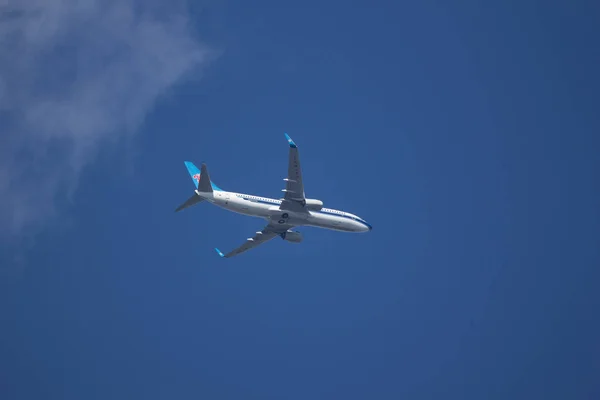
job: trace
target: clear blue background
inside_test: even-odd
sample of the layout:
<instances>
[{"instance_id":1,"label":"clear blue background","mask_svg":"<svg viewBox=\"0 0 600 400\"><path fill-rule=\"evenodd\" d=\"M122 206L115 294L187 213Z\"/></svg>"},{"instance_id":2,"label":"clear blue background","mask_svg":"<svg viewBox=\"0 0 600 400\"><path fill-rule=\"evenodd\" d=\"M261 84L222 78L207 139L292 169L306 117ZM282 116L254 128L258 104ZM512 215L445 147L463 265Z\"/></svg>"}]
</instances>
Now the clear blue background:
<instances>
[{"instance_id":1,"label":"clear blue background","mask_svg":"<svg viewBox=\"0 0 600 400\"><path fill-rule=\"evenodd\" d=\"M199 80L181 85L150 114L136 142L136 153L124 163L118 149L107 149L88 171L68 212L69 228L45 231L28 253L26 267L3 282L0 295L0 399L434 399L600 399L600 298L599 95L598 3L594 2L404 2L274 1L244 2L231 0L195 10L198 35L223 52ZM207 162L214 182L221 188L279 198L287 163L287 145L282 132L288 132L300 147L307 195L324 200L326 206L356 213L375 226L369 234L347 234L304 228L305 241L298 246L277 240L231 260L219 259L212 248L232 249L264 224L261 220L236 215L204 204L174 215L173 209L191 195L193 186L182 161Z\"/></svg>"}]
</instances>

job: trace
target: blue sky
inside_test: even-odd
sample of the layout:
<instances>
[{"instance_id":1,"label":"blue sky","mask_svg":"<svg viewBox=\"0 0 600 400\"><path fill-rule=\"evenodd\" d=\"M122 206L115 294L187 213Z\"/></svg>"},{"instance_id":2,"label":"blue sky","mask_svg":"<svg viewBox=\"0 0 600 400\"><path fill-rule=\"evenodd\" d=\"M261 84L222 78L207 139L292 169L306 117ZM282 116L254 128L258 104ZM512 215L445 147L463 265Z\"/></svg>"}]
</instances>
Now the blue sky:
<instances>
[{"instance_id":1,"label":"blue sky","mask_svg":"<svg viewBox=\"0 0 600 400\"><path fill-rule=\"evenodd\" d=\"M164 399L168 398L255 399L433 399L590 399L600 397L600 334L598 282L600 261L599 158L597 7L593 2L512 2L493 4L434 2L341 2L212 1L186 8L184 2L80 2L63 5L9 3L1 31L0 140L0 226L0 392L2 399ZM323 200L326 206L355 213L374 225L369 234L346 234L306 228L300 246L277 240L229 261L217 257L212 248L232 249L264 223L203 204L174 215L173 209L191 195L193 186L182 161L207 162L214 182L224 189L278 198L286 172L288 147L282 132L288 132L299 146L307 196Z\"/></svg>"}]
</instances>

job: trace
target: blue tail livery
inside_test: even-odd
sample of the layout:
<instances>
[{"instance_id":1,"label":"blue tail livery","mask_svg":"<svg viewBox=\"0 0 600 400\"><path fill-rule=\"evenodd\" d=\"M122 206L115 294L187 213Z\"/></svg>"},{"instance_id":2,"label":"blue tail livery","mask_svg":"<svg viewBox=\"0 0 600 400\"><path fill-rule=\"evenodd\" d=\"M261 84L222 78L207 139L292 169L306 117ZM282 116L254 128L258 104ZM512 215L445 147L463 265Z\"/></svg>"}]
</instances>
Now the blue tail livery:
<instances>
[{"instance_id":1,"label":"blue tail livery","mask_svg":"<svg viewBox=\"0 0 600 400\"><path fill-rule=\"evenodd\" d=\"M201 171L193 163L189 161L184 162L187 168L189 174L192 179L193 180L196 187L198 190L199 185L202 175ZM210 185L212 188L212 190L221 191L223 190L221 189L211 181L210 180Z\"/></svg>"}]
</instances>

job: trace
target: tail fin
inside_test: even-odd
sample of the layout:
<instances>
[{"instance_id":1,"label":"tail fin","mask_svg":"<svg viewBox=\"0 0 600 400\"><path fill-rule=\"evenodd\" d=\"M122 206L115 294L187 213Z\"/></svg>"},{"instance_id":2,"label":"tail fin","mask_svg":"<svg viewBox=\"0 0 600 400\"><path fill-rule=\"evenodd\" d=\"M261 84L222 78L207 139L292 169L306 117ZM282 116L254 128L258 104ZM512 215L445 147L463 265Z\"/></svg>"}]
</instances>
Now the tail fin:
<instances>
[{"instance_id":1,"label":"tail fin","mask_svg":"<svg viewBox=\"0 0 600 400\"><path fill-rule=\"evenodd\" d=\"M211 182L206 165L202 163L202 170L200 170L191 162L185 160L185 164L191 177L194 182L197 189L192 196L177 208L174 212L177 212L203 201L206 199L199 194L202 193L212 193L213 191L220 191L222 190Z\"/></svg>"},{"instance_id":2,"label":"tail fin","mask_svg":"<svg viewBox=\"0 0 600 400\"><path fill-rule=\"evenodd\" d=\"M185 164L190 175L198 191L202 192L223 191L218 186L211 182L206 165L202 163L202 172L191 162L185 160Z\"/></svg>"}]
</instances>

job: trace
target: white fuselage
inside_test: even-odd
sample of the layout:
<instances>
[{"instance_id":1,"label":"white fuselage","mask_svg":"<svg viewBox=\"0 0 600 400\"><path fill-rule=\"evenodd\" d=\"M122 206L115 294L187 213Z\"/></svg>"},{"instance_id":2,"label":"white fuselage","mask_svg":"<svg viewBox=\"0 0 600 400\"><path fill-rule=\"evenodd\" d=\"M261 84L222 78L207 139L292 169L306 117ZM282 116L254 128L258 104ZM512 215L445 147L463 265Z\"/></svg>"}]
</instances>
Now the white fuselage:
<instances>
[{"instance_id":1,"label":"white fuselage","mask_svg":"<svg viewBox=\"0 0 600 400\"><path fill-rule=\"evenodd\" d=\"M242 214L266 219L276 221L282 224L287 224L299 226L310 226L340 231L351 232L366 232L371 230L371 226L364 220L355 215L341 211L325 208L318 211L298 212L280 210L279 206L283 201L269 198L239 193L223 191L214 191L211 193L197 193L212 203L227 210Z\"/></svg>"}]
</instances>

